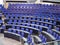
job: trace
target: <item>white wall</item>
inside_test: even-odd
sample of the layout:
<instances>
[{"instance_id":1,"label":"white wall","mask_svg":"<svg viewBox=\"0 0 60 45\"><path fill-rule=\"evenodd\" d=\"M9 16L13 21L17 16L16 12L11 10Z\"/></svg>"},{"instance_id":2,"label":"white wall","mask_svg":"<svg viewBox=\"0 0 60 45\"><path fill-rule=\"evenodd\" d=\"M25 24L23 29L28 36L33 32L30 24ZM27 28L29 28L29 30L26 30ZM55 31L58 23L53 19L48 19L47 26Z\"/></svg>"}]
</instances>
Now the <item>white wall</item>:
<instances>
[{"instance_id":1,"label":"white wall","mask_svg":"<svg viewBox=\"0 0 60 45\"><path fill-rule=\"evenodd\" d=\"M47 1L53 1L60 2L60 0L46 0ZM45 0L44 0L44 1L45 1Z\"/></svg>"},{"instance_id":2,"label":"white wall","mask_svg":"<svg viewBox=\"0 0 60 45\"><path fill-rule=\"evenodd\" d=\"M0 4L3 4L3 0L0 0Z\"/></svg>"}]
</instances>

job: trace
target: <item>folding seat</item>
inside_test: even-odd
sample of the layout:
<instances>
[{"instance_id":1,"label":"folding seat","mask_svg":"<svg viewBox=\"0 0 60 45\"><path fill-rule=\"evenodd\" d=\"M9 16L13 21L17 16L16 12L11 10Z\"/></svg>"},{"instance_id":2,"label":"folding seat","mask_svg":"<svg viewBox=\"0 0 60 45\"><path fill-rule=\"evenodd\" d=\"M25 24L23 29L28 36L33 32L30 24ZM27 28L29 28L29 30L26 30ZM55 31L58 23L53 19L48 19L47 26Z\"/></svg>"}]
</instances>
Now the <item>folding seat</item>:
<instances>
[{"instance_id":1,"label":"folding seat","mask_svg":"<svg viewBox=\"0 0 60 45\"><path fill-rule=\"evenodd\" d=\"M41 34L38 36L41 38L44 36Z\"/></svg>"},{"instance_id":2,"label":"folding seat","mask_svg":"<svg viewBox=\"0 0 60 45\"><path fill-rule=\"evenodd\" d=\"M6 16L6 19L9 19L9 16Z\"/></svg>"},{"instance_id":3,"label":"folding seat","mask_svg":"<svg viewBox=\"0 0 60 45\"><path fill-rule=\"evenodd\" d=\"M57 26L56 30L59 31L59 28Z\"/></svg>"},{"instance_id":4,"label":"folding seat","mask_svg":"<svg viewBox=\"0 0 60 45\"><path fill-rule=\"evenodd\" d=\"M53 24L56 25L56 24L55 20Z\"/></svg>"},{"instance_id":5,"label":"folding seat","mask_svg":"<svg viewBox=\"0 0 60 45\"><path fill-rule=\"evenodd\" d=\"M46 43L46 39L47 40L41 33L39 37L41 38L42 42L42 43Z\"/></svg>"},{"instance_id":6,"label":"folding seat","mask_svg":"<svg viewBox=\"0 0 60 45\"><path fill-rule=\"evenodd\" d=\"M9 20L10 23L12 23L12 20Z\"/></svg>"},{"instance_id":7,"label":"folding seat","mask_svg":"<svg viewBox=\"0 0 60 45\"><path fill-rule=\"evenodd\" d=\"M52 25L49 25L49 29L53 28L52 27Z\"/></svg>"},{"instance_id":8,"label":"folding seat","mask_svg":"<svg viewBox=\"0 0 60 45\"><path fill-rule=\"evenodd\" d=\"M16 26L12 26L13 29L16 29Z\"/></svg>"},{"instance_id":9,"label":"folding seat","mask_svg":"<svg viewBox=\"0 0 60 45\"><path fill-rule=\"evenodd\" d=\"M13 33L16 33L17 30L13 30Z\"/></svg>"},{"instance_id":10,"label":"folding seat","mask_svg":"<svg viewBox=\"0 0 60 45\"><path fill-rule=\"evenodd\" d=\"M43 26L43 23L40 22L42 26Z\"/></svg>"},{"instance_id":11,"label":"folding seat","mask_svg":"<svg viewBox=\"0 0 60 45\"><path fill-rule=\"evenodd\" d=\"M46 19L46 22L48 22L48 19Z\"/></svg>"},{"instance_id":12,"label":"folding seat","mask_svg":"<svg viewBox=\"0 0 60 45\"><path fill-rule=\"evenodd\" d=\"M24 32L23 33L22 31L21 36L24 37Z\"/></svg>"},{"instance_id":13,"label":"folding seat","mask_svg":"<svg viewBox=\"0 0 60 45\"><path fill-rule=\"evenodd\" d=\"M34 28L34 25L32 25L30 26Z\"/></svg>"},{"instance_id":14,"label":"folding seat","mask_svg":"<svg viewBox=\"0 0 60 45\"><path fill-rule=\"evenodd\" d=\"M37 25L39 25L39 22L37 22ZM40 21L40 23L41 23L41 22Z\"/></svg>"},{"instance_id":15,"label":"folding seat","mask_svg":"<svg viewBox=\"0 0 60 45\"><path fill-rule=\"evenodd\" d=\"M17 29L20 29L19 25L18 27L17 25Z\"/></svg>"},{"instance_id":16,"label":"folding seat","mask_svg":"<svg viewBox=\"0 0 60 45\"><path fill-rule=\"evenodd\" d=\"M15 23L18 23L18 20L17 19L13 20L15 19L11 20Z\"/></svg>"},{"instance_id":17,"label":"folding seat","mask_svg":"<svg viewBox=\"0 0 60 45\"><path fill-rule=\"evenodd\" d=\"M34 19L31 20L35 20L35 17L31 17Z\"/></svg>"},{"instance_id":18,"label":"folding seat","mask_svg":"<svg viewBox=\"0 0 60 45\"><path fill-rule=\"evenodd\" d=\"M36 26L34 27L38 29L38 26Z\"/></svg>"},{"instance_id":19,"label":"folding seat","mask_svg":"<svg viewBox=\"0 0 60 45\"><path fill-rule=\"evenodd\" d=\"M60 40L60 35L58 39Z\"/></svg>"},{"instance_id":20,"label":"folding seat","mask_svg":"<svg viewBox=\"0 0 60 45\"><path fill-rule=\"evenodd\" d=\"M49 33L52 34L54 32L51 30L49 30Z\"/></svg>"},{"instance_id":21,"label":"folding seat","mask_svg":"<svg viewBox=\"0 0 60 45\"><path fill-rule=\"evenodd\" d=\"M46 43L46 39L47 40L43 35L42 39L43 37L42 42L42 43Z\"/></svg>"},{"instance_id":22,"label":"folding seat","mask_svg":"<svg viewBox=\"0 0 60 45\"><path fill-rule=\"evenodd\" d=\"M48 25L49 24L45 24L46 28Z\"/></svg>"},{"instance_id":23,"label":"folding seat","mask_svg":"<svg viewBox=\"0 0 60 45\"><path fill-rule=\"evenodd\" d=\"M30 29L26 28L26 31L29 32L29 30Z\"/></svg>"},{"instance_id":24,"label":"folding seat","mask_svg":"<svg viewBox=\"0 0 60 45\"><path fill-rule=\"evenodd\" d=\"M40 32L42 32L42 27L40 27Z\"/></svg>"},{"instance_id":25,"label":"folding seat","mask_svg":"<svg viewBox=\"0 0 60 45\"><path fill-rule=\"evenodd\" d=\"M27 26L29 27L30 24L28 23L24 25Z\"/></svg>"},{"instance_id":26,"label":"folding seat","mask_svg":"<svg viewBox=\"0 0 60 45\"><path fill-rule=\"evenodd\" d=\"M11 22L7 22L7 24L11 24Z\"/></svg>"},{"instance_id":27,"label":"folding seat","mask_svg":"<svg viewBox=\"0 0 60 45\"><path fill-rule=\"evenodd\" d=\"M2 19L1 21L0 19L0 23L3 23Z\"/></svg>"},{"instance_id":28,"label":"folding seat","mask_svg":"<svg viewBox=\"0 0 60 45\"><path fill-rule=\"evenodd\" d=\"M55 38L56 37L56 33L55 32L52 34Z\"/></svg>"},{"instance_id":29,"label":"folding seat","mask_svg":"<svg viewBox=\"0 0 60 45\"><path fill-rule=\"evenodd\" d=\"M58 34L54 32L53 35L58 41L59 35Z\"/></svg>"},{"instance_id":30,"label":"folding seat","mask_svg":"<svg viewBox=\"0 0 60 45\"><path fill-rule=\"evenodd\" d=\"M20 19L18 23L21 23L21 21Z\"/></svg>"},{"instance_id":31,"label":"folding seat","mask_svg":"<svg viewBox=\"0 0 60 45\"><path fill-rule=\"evenodd\" d=\"M37 18L38 21L40 21L40 18Z\"/></svg>"},{"instance_id":32,"label":"folding seat","mask_svg":"<svg viewBox=\"0 0 60 45\"><path fill-rule=\"evenodd\" d=\"M33 32L33 30L30 30L30 34L34 33Z\"/></svg>"},{"instance_id":33,"label":"folding seat","mask_svg":"<svg viewBox=\"0 0 60 45\"><path fill-rule=\"evenodd\" d=\"M22 21L25 23L27 23L27 21L25 20Z\"/></svg>"},{"instance_id":34,"label":"folding seat","mask_svg":"<svg viewBox=\"0 0 60 45\"><path fill-rule=\"evenodd\" d=\"M21 29L22 30L24 30L23 26Z\"/></svg>"},{"instance_id":35,"label":"folding seat","mask_svg":"<svg viewBox=\"0 0 60 45\"><path fill-rule=\"evenodd\" d=\"M56 38L58 41L59 36L60 35L56 34Z\"/></svg>"},{"instance_id":36,"label":"folding seat","mask_svg":"<svg viewBox=\"0 0 60 45\"><path fill-rule=\"evenodd\" d=\"M11 32L11 29L8 29L8 32Z\"/></svg>"},{"instance_id":37,"label":"folding seat","mask_svg":"<svg viewBox=\"0 0 60 45\"><path fill-rule=\"evenodd\" d=\"M23 26L27 26L27 24L22 24Z\"/></svg>"},{"instance_id":38,"label":"folding seat","mask_svg":"<svg viewBox=\"0 0 60 45\"><path fill-rule=\"evenodd\" d=\"M54 21L50 20L50 24L51 23Z\"/></svg>"},{"instance_id":39,"label":"folding seat","mask_svg":"<svg viewBox=\"0 0 60 45\"><path fill-rule=\"evenodd\" d=\"M30 35L28 35L27 41L29 45L32 43L32 39Z\"/></svg>"}]
</instances>

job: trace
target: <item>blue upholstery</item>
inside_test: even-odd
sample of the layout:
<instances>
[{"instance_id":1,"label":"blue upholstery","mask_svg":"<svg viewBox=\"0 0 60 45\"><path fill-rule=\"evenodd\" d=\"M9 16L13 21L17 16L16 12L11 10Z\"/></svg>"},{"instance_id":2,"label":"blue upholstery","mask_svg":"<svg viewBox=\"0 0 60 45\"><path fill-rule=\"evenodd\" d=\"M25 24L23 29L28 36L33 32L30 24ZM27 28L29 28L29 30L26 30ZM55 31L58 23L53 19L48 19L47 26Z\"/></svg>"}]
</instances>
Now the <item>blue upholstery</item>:
<instances>
[{"instance_id":1,"label":"blue upholstery","mask_svg":"<svg viewBox=\"0 0 60 45\"><path fill-rule=\"evenodd\" d=\"M29 44L32 43L32 39L30 35L28 35L27 41Z\"/></svg>"},{"instance_id":2,"label":"blue upholstery","mask_svg":"<svg viewBox=\"0 0 60 45\"><path fill-rule=\"evenodd\" d=\"M46 37L41 34L39 35L40 39L41 37L42 43L46 43L46 39L47 41Z\"/></svg>"},{"instance_id":3,"label":"blue upholstery","mask_svg":"<svg viewBox=\"0 0 60 45\"><path fill-rule=\"evenodd\" d=\"M30 33L30 35L28 35L28 37L26 37L27 38L27 42L30 44L30 43L32 43L31 45L34 45L34 43L32 43L32 38L31 35L33 36L33 35L37 35L38 37L41 38L42 41L42 43L46 43L46 42L52 41L50 40L48 41L47 37L45 35L42 34L43 31L45 31L50 34L57 39L56 40L60 40L60 34L59 34L60 28L59 27L57 27L57 22L60 22L60 6L59 5L47 5L47 4L9 4L9 5L7 9L5 9L4 7L2 11L5 17L7 18L5 20L6 20L6 24L9 24L11 26L12 30L11 29L9 29L10 27L8 26L9 28L8 28L8 32L13 32L13 33L16 33L22 36L22 37L24 37L24 33L23 32L18 32L22 30L22 31L25 31ZM52 30L53 29L58 31L58 33ZM13 29L18 29L18 30L13 30ZM39 33L37 34L37 32ZM18 31L18 30L20 30ZM1 22L1 21L0 21ZM56 27L56 28L55 28ZM39 35L39 36L38 35ZM53 41L53 40L52 40Z\"/></svg>"},{"instance_id":4,"label":"blue upholstery","mask_svg":"<svg viewBox=\"0 0 60 45\"><path fill-rule=\"evenodd\" d=\"M47 32L54 36L58 41L59 39L59 34L56 34L58 33L51 31L53 30L47 30Z\"/></svg>"}]
</instances>

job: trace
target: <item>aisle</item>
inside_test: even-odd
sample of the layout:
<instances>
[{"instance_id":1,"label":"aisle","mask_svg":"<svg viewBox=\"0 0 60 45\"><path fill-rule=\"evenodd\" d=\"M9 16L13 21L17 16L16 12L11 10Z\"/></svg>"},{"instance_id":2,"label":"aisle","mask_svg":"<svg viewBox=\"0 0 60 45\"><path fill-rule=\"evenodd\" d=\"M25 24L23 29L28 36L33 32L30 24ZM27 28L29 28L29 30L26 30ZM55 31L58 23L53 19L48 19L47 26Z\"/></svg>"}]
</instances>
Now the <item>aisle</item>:
<instances>
[{"instance_id":1,"label":"aisle","mask_svg":"<svg viewBox=\"0 0 60 45\"><path fill-rule=\"evenodd\" d=\"M0 34L0 45L4 45L3 42L3 34Z\"/></svg>"},{"instance_id":2,"label":"aisle","mask_svg":"<svg viewBox=\"0 0 60 45\"><path fill-rule=\"evenodd\" d=\"M2 34L0 34L0 45L20 45L20 42L17 41L9 38L4 38L4 35Z\"/></svg>"}]
</instances>

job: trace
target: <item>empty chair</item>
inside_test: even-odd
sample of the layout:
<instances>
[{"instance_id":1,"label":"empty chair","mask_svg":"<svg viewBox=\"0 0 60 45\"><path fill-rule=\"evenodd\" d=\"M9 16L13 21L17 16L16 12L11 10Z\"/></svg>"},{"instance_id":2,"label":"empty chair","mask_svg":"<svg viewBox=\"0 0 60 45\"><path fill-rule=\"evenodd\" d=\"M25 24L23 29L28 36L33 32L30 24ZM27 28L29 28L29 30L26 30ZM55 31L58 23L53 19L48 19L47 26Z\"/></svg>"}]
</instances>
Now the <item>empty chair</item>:
<instances>
[{"instance_id":1,"label":"empty chair","mask_svg":"<svg viewBox=\"0 0 60 45\"><path fill-rule=\"evenodd\" d=\"M33 30L30 30L30 34L34 33L33 32Z\"/></svg>"},{"instance_id":2,"label":"empty chair","mask_svg":"<svg viewBox=\"0 0 60 45\"><path fill-rule=\"evenodd\" d=\"M13 30L13 33L16 33L16 30Z\"/></svg>"},{"instance_id":3,"label":"empty chair","mask_svg":"<svg viewBox=\"0 0 60 45\"><path fill-rule=\"evenodd\" d=\"M47 40L41 33L39 36L41 38L42 42L42 43L46 43L46 39Z\"/></svg>"},{"instance_id":4,"label":"empty chair","mask_svg":"<svg viewBox=\"0 0 60 45\"><path fill-rule=\"evenodd\" d=\"M26 28L26 31L29 32L29 29Z\"/></svg>"},{"instance_id":5,"label":"empty chair","mask_svg":"<svg viewBox=\"0 0 60 45\"><path fill-rule=\"evenodd\" d=\"M21 36L24 37L24 32L23 33L22 31Z\"/></svg>"},{"instance_id":6,"label":"empty chair","mask_svg":"<svg viewBox=\"0 0 60 45\"><path fill-rule=\"evenodd\" d=\"M10 28L9 30L8 28L8 32L11 32Z\"/></svg>"},{"instance_id":7,"label":"empty chair","mask_svg":"<svg viewBox=\"0 0 60 45\"><path fill-rule=\"evenodd\" d=\"M24 28L21 28L21 30L24 30Z\"/></svg>"},{"instance_id":8,"label":"empty chair","mask_svg":"<svg viewBox=\"0 0 60 45\"><path fill-rule=\"evenodd\" d=\"M32 38L29 34L27 40L27 41L29 45L32 43Z\"/></svg>"}]
</instances>

